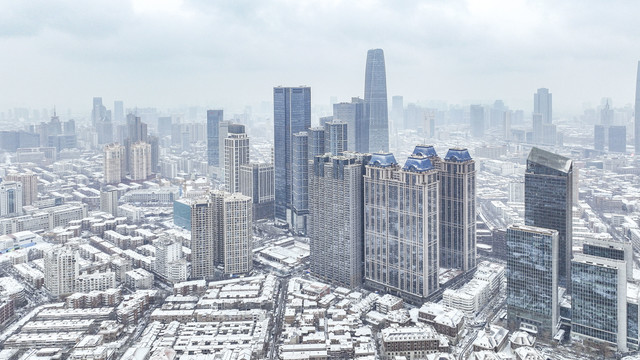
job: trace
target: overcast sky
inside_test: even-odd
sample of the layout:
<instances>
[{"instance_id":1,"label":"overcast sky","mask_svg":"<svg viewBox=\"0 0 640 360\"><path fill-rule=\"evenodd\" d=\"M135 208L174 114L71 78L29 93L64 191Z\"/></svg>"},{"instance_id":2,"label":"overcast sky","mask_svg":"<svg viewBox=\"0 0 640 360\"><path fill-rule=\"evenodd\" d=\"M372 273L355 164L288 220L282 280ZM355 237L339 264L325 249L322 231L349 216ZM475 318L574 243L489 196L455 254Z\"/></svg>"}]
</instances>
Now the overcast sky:
<instances>
[{"instance_id":1,"label":"overcast sky","mask_svg":"<svg viewBox=\"0 0 640 360\"><path fill-rule=\"evenodd\" d=\"M76 112L90 112L92 96L102 96L110 109L115 99L123 99L126 108L154 106L162 109L183 105L233 107L272 99L272 86L311 85L314 104L328 104L331 95L341 100L363 95L366 51L371 48L385 49L388 95L404 95L405 103L418 100L443 100L453 104L503 99L509 107L531 111L533 94L538 87L548 87L554 95L554 112L581 111L584 101L597 105L603 96L612 97L615 107L633 102L637 64L640 57L640 1L522 1L518 0L424 1L244 0L220 1L141 0L73 1L26 1L0 0L0 112L18 106L71 108Z\"/></svg>"}]
</instances>

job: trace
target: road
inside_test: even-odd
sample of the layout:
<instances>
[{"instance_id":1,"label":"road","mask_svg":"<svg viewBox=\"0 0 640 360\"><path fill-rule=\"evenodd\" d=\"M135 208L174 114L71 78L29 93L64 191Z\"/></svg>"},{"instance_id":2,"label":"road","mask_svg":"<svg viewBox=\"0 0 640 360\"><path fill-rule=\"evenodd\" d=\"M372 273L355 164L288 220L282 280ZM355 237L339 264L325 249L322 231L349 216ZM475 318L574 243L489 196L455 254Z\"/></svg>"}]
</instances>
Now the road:
<instances>
[{"instance_id":1,"label":"road","mask_svg":"<svg viewBox=\"0 0 640 360\"><path fill-rule=\"evenodd\" d=\"M284 314L286 306L287 293L288 287L288 282L291 276L292 275L287 275L279 278L279 283L280 292L278 298L275 303L277 307L276 314L273 319L274 323L273 328L271 332L271 338L270 347L268 353L268 358L272 360L276 359L278 354L277 350L277 345L280 341L279 337L281 333Z\"/></svg>"}]
</instances>

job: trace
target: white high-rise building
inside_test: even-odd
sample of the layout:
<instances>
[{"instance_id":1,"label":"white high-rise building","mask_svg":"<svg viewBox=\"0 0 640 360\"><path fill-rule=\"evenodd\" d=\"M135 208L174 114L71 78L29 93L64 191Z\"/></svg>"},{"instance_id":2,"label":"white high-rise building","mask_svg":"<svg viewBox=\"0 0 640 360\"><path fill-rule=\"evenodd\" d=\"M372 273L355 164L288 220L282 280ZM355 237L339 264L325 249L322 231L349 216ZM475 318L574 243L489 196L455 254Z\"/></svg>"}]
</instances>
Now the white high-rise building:
<instances>
[{"instance_id":1,"label":"white high-rise building","mask_svg":"<svg viewBox=\"0 0 640 360\"><path fill-rule=\"evenodd\" d=\"M108 186L103 190L101 191L100 196L100 210L108 213L114 216L118 216L118 205L119 193L118 189L112 186Z\"/></svg>"},{"instance_id":2,"label":"white high-rise building","mask_svg":"<svg viewBox=\"0 0 640 360\"><path fill-rule=\"evenodd\" d=\"M364 249L365 283L372 287L416 301L421 301L438 289L439 249L439 189L438 170L427 157L418 155L410 156L403 167L399 166L392 153L379 153L373 155L366 169L364 177Z\"/></svg>"},{"instance_id":3,"label":"white high-rise building","mask_svg":"<svg viewBox=\"0 0 640 360\"><path fill-rule=\"evenodd\" d=\"M224 197L223 233L224 249L224 272L227 274L238 274L250 272L253 268L252 248L252 199L239 193L235 193Z\"/></svg>"},{"instance_id":4,"label":"white high-rise building","mask_svg":"<svg viewBox=\"0 0 640 360\"><path fill-rule=\"evenodd\" d=\"M22 215L23 199L23 186L21 182L9 181L0 182L0 217L13 216Z\"/></svg>"},{"instance_id":5,"label":"white high-rise building","mask_svg":"<svg viewBox=\"0 0 640 360\"><path fill-rule=\"evenodd\" d=\"M22 192L23 196L22 205L30 205L38 199L38 185L37 187L38 178L37 174L31 173L19 173L7 174L4 179L8 181L14 181L22 183Z\"/></svg>"},{"instance_id":6,"label":"white high-rise building","mask_svg":"<svg viewBox=\"0 0 640 360\"><path fill-rule=\"evenodd\" d=\"M182 244L173 240L167 236L161 236L154 244L156 252L155 272L166 279L170 280L170 266L172 263L182 259Z\"/></svg>"},{"instance_id":7,"label":"white high-rise building","mask_svg":"<svg viewBox=\"0 0 640 360\"><path fill-rule=\"evenodd\" d=\"M78 265L79 255L77 250L69 246L56 246L50 251L44 253L44 284L53 296L58 297L73 293L75 289L75 280L78 276L79 272L79 263Z\"/></svg>"},{"instance_id":8,"label":"white high-rise building","mask_svg":"<svg viewBox=\"0 0 640 360\"><path fill-rule=\"evenodd\" d=\"M224 160L225 172L225 186L227 191L231 193L240 192L240 166L244 165L249 163L249 139L245 132L240 133L229 133L227 137L224 140L224 152L225 156Z\"/></svg>"},{"instance_id":9,"label":"white high-rise building","mask_svg":"<svg viewBox=\"0 0 640 360\"><path fill-rule=\"evenodd\" d=\"M231 274L245 273L252 270L252 207L251 198L238 193L232 194L220 191L210 191L207 195L189 201L191 209L191 241L192 279L214 279L216 266L221 265L224 273Z\"/></svg>"},{"instance_id":10,"label":"white high-rise building","mask_svg":"<svg viewBox=\"0 0 640 360\"><path fill-rule=\"evenodd\" d=\"M308 232L310 240L311 271L318 277L329 282L352 288L362 285L363 277L363 244L364 240L363 217L363 179L365 155L346 152L345 156L338 156L322 155L314 157L309 179L309 219Z\"/></svg>"},{"instance_id":11,"label":"white high-rise building","mask_svg":"<svg viewBox=\"0 0 640 360\"><path fill-rule=\"evenodd\" d=\"M125 147L117 143L104 146L104 182L107 184L117 184L121 182L124 177L126 163L125 152Z\"/></svg>"},{"instance_id":12,"label":"white high-rise building","mask_svg":"<svg viewBox=\"0 0 640 360\"><path fill-rule=\"evenodd\" d=\"M131 171L130 175L132 180L137 181L142 180L146 180L151 174L151 145L145 142L136 142L131 147L131 155L130 164Z\"/></svg>"}]
</instances>

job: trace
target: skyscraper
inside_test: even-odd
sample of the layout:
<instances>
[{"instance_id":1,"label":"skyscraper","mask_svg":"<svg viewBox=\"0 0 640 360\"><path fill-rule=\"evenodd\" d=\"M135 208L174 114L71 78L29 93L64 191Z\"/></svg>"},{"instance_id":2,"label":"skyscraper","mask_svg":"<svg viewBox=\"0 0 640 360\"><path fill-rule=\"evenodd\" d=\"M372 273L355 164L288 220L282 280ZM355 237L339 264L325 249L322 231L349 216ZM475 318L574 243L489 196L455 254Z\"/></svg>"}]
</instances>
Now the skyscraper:
<instances>
[{"instance_id":1,"label":"skyscraper","mask_svg":"<svg viewBox=\"0 0 640 360\"><path fill-rule=\"evenodd\" d=\"M359 154L348 153L343 156L332 156L328 154L317 156L313 159L313 163L309 178L309 229L311 265L311 270L314 275L329 282L352 288L361 286L363 278L363 244L364 240L363 209L363 180L364 166L369 158Z\"/></svg>"},{"instance_id":2,"label":"skyscraper","mask_svg":"<svg viewBox=\"0 0 640 360\"><path fill-rule=\"evenodd\" d=\"M348 129L347 123L343 121L337 120L325 123L325 153L330 153L335 156L337 155L341 155L347 150L348 144L347 146L348 141L347 137Z\"/></svg>"},{"instance_id":3,"label":"skyscraper","mask_svg":"<svg viewBox=\"0 0 640 360\"><path fill-rule=\"evenodd\" d=\"M347 148L349 151L353 151L361 153L369 153L369 120L365 115L365 109L364 102L361 98L354 97L351 102L346 102L338 103L333 105L333 119L343 121L347 123Z\"/></svg>"},{"instance_id":4,"label":"skyscraper","mask_svg":"<svg viewBox=\"0 0 640 360\"><path fill-rule=\"evenodd\" d=\"M4 181L0 183L0 217L22 215L23 199L23 186L21 182L13 181Z\"/></svg>"},{"instance_id":5,"label":"skyscraper","mask_svg":"<svg viewBox=\"0 0 640 360\"><path fill-rule=\"evenodd\" d=\"M249 272L253 269L252 222L252 203L251 198L238 193L225 196L223 203L223 237L224 247L223 262L225 274L240 274Z\"/></svg>"},{"instance_id":6,"label":"skyscraper","mask_svg":"<svg viewBox=\"0 0 640 360\"><path fill-rule=\"evenodd\" d=\"M640 155L640 61L638 61L637 74L636 85L635 108L634 136L635 146L635 153Z\"/></svg>"},{"instance_id":7,"label":"skyscraper","mask_svg":"<svg viewBox=\"0 0 640 360\"><path fill-rule=\"evenodd\" d=\"M274 87L274 158L276 195L275 202L275 218L282 221L290 221L291 217L292 191L292 180L293 134L308 130L311 125L311 87Z\"/></svg>"},{"instance_id":8,"label":"skyscraper","mask_svg":"<svg viewBox=\"0 0 640 360\"><path fill-rule=\"evenodd\" d=\"M252 216L254 220L265 219L273 219L274 215L274 201L275 197L274 174L274 169L273 164L264 164L253 163L240 166L240 192L244 195L251 197L253 204Z\"/></svg>"},{"instance_id":9,"label":"skyscraper","mask_svg":"<svg viewBox=\"0 0 640 360\"><path fill-rule=\"evenodd\" d=\"M75 279L79 274L79 255L77 250L72 247L64 245L63 246L57 245L50 251L44 252L44 285L54 297L58 297L70 294L74 292Z\"/></svg>"},{"instance_id":10,"label":"skyscraper","mask_svg":"<svg viewBox=\"0 0 640 360\"><path fill-rule=\"evenodd\" d=\"M222 220L224 192L214 191L200 198L194 200L190 202L191 210L191 241L192 265L191 278L211 280L215 278L215 266L223 261L223 229Z\"/></svg>"},{"instance_id":11,"label":"skyscraper","mask_svg":"<svg viewBox=\"0 0 640 360\"><path fill-rule=\"evenodd\" d=\"M534 95L534 109L533 113L542 115L543 124L552 124L552 95L547 88L540 88Z\"/></svg>"},{"instance_id":12,"label":"skyscraper","mask_svg":"<svg viewBox=\"0 0 640 360\"><path fill-rule=\"evenodd\" d=\"M208 165L216 167L219 166L219 157L220 159L219 150L219 125L222 120L223 122L223 110L207 110L207 153Z\"/></svg>"},{"instance_id":13,"label":"skyscraper","mask_svg":"<svg viewBox=\"0 0 640 360\"><path fill-rule=\"evenodd\" d=\"M560 284L567 287L567 291L570 292L570 284L572 249L573 161L567 158L535 147L529 153L525 174L525 224L538 227L557 230L559 251L558 252L558 277Z\"/></svg>"},{"instance_id":14,"label":"skyscraper","mask_svg":"<svg viewBox=\"0 0 640 360\"><path fill-rule=\"evenodd\" d=\"M624 352L628 351L628 328L627 279L634 276L627 274L628 269L632 269L625 260L625 249L613 242L607 246L592 246L588 254L576 254L572 262L571 330L572 334L580 337L608 343L614 346L620 351ZM637 347L637 335L632 344Z\"/></svg>"},{"instance_id":15,"label":"skyscraper","mask_svg":"<svg viewBox=\"0 0 640 360\"><path fill-rule=\"evenodd\" d=\"M484 108L480 105L470 105L470 121L471 135L474 137L482 137L484 134Z\"/></svg>"},{"instance_id":16,"label":"skyscraper","mask_svg":"<svg viewBox=\"0 0 640 360\"><path fill-rule=\"evenodd\" d=\"M296 233L306 234L307 226L307 218L309 206L308 200L309 158L308 153L309 149L307 132L301 132L293 135L292 140L292 148L293 152L292 159L292 200L290 226Z\"/></svg>"},{"instance_id":17,"label":"skyscraper","mask_svg":"<svg viewBox=\"0 0 640 360\"><path fill-rule=\"evenodd\" d=\"M240 166L244 165L249 163L249 139L244 131L240 133L229 133L225 141L225 160L224 164L225 170L225 187L227 192L235 193L240 191L240 183L239 179L240 173Z\"/></svg>"},{"instance_id":18,"label":"skyscraper","mask_svg":"<svg viewBox=\"0 0 640 360\"><path fill-rule=\"evenodd\" d=\"M325 152L325 127L312 127L307 131L308 135L309 147L309 159L312 160L315 156L319 155L323 155Z\"/></svg>"},{"instance_id":19,"label":"skyscraper","mask_svg":"<svg viewBox=\"0 0 640 360\"><path fill-rule=\"evenodd\" d=\"M135 181L146 180L151 174L151 145L145 142L140 141L131 145L130 166L130 173L131 179Z\"/></svg>"},{"instance_id":20,"label":"skyscraper","mask_svg":"<svg viewBox=\"0 0 640 360\"><path fill-rule=\"evenodd\" d=\"M609 151L613 152L626 153L626 126L622 125L617 126L609 126L608 135Z\"/></svg>"},{"instance_id":21,"label":"skyscraper","mask_svg":"<svg viewBox=\"0 0 640 360\"><path fill-rule=\"evenodd\" d=\"M440 210L440 266L446 268L453 268L460 269L466 272L475 268L476 264L476 177L475 161L471 157L467 149L461 148L452 148L447 153L443 161L439 164L440 172L441 205Z\"/></svg>"},{"instance_id":22,"label":"skyscraper","mask_svg":"<svg viewBox=\"0 0 640 360\"><path fill-rule=\"evenodd\" d=\"M24 205L30 205L38 199L38 175L30 172L24 173L14 173L5 175L5 180L12 181L20 182L22 185L22 192L23 196L22 203Z\"/></svg>"},{"instance_id":23,"label":"skyscraper","mask_svg":"<svg viewBox=\"0 0 640 360\"><path fill-rule=\"evenodd\" d=\"M103 158L104 180L105 184L117 184L121 182L124 177L126 160L125 151L125 147L119 144L111 144L104 147Z\"/></svg>"},{"instance_id":24,"label":"skyscraper","mask_svg":"<svg viewBox=\"0 0 640 360\"><path fill-rule=\"evenodd\" d=\"M369 151L374 152L381 151L386 153L389 149L389 136L386 76L384 54L382 49L370 49L367 54L365 77L365 87L364 96L365 112L369 125Z\"/></svg>"},{"instance_id":25,"label":"skyscraper","mask_svg":"<svg viewBox=\"0 0 640 360\"><path fill-rule=\"evenodd\" d=\"M373 154L364 176L364 241L365 283L374 288L399 295L416 302L421 301L439 288L438 277L439 256L438 251L439 215L438 211L439 193L438 171L426 156L410 156L402 168L398 165L392 153Z\"/></svg>"},{"instance_id":26,"label":"skyscraper","mask_svg":"<svg viewBox=\"0 0 640 360\"><path fill-rule=\"evenodd\" d=\"M558 245L558 231L525 225L510 225L507 230L507 300L506 298L508 325L509 329L513 331L523 328L534 330L543 338L552 339L556 332L559 314L558 303Z\"/></svg>"}]
</instances>

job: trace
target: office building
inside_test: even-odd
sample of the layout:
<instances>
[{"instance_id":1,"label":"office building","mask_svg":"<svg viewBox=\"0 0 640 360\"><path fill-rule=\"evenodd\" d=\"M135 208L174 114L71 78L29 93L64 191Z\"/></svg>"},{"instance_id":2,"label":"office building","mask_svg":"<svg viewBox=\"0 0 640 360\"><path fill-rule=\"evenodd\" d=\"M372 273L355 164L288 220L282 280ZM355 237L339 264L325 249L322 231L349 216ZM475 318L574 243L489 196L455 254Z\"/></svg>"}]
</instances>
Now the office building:
<instances>
[{"instance_id":1,"label":"office building","mask_svg":"<svg viewBox=\"0 0 640 360\"><path fill-rule=\"evenodd\" d=\"M253 220L268 219L274 219L274 213L275 194L274 175L274 169L273 164L262 164L253 163L240 166L240 192L244 195L252 198L252 216Z\"/></svg>"},{"instance_id":2,"label":"office building","mask_svg":"<svg viewBox=\"0 0 640 360\"><path fill-rule=\"evenodd\" d=\"M480 105L470 105L470 120L471 136L479 138L484 136L484 108Z\"/></svg>"},{"instance_id":3,"label":"office building","mask_svg":"<svg viewBox=\"0 0 640 360\"><path fill-rule=\"evenodd\" d=\"M438 171L427 157L416 155L409 157L402 169L397 163L392 153L373 154L364 176L364 217L365 237L364 241L365 283L369 286L389 293L393 293L415 302L423 302L424 298L438 289L439 240L439 188Z\"/></svg>"},{"instance_id":4,"label":"office building","mask_svg":"<svg viewBox=\"0 0 640 360\"><path fill-rule=\"evenodd\" d=\"M582 254L576 254L572 261L571 272L572 289L571 304L571 335L594 341L607 343L613 346L619 351L624 352L628 351L627 336L627 323L628 319L627 308L627 266L625 261L604 257Z\"/></svg>"},{"instance_id":5,"label":"office building","mask_svg":"<svg viewBox=\"0 0 640 360\"><path fill-rule=\"evenodd\" d=\"M131 145L130 162L130 175L131 179L135 181L146 180L151 174L151 147L148 143L140 141Z\"/></svg>"},{"instance_id":6,"label":"office building","mask_svg":"<svg viewBox=\"0 0 640 360\"><path fill-rule=\"evenodd\" d=\"M312 127L307 131L309 144L309 158L310 160L319 155L323 155L325 152L325 127Z\"/></svg>"},{"instance_id":7,"label":"office building","mask_svg":"<svg viewBox=\"0 0 640 360\"><path fill-rule=\"evenodd\" d=\"M461 148L452 148L447 153L443 161L439 163L440 175L440 267L460 269L466 272L475 268L476 264L476 175L475 161L471 157L467 149Z\"/></svg>"},{"instance_id":8,"label":"office building","mask_svg":"<svg viewBox=\"0 0 640 360\"><path fill-rule=\"evenodd\" d=\"M544 125L543 118L542 114L541 114L536 113L532 114L533 143L536 144L542 144L543 142L544 130Z\"/></svg>"},{"instance_id":9,"label":"office building","mask_svg":"<svg viewBox=\"0 0 640 360\"><path fill-rule=\"evenodd\" d=\"M542 124L542 144L546 145L550 145L552 146L556 145L557 139L557 132L556 125L554 124Z\"/></svg>"},{"instance_id":10,"label":"office building","mask_svg":"<svg viewBox=\"0 0 640 360\"><path fill-rule=\"evenodd\" d=\"M608 131L608 135L609 151L612 152L626 153L626 126L621 125L619 126L609 126Z\"/></svg>"},{"instance_id":11,"label":"office building","mask_svg":"<svg viewBox=\"0 0 640 360\"><path fill-rule=\"evenodd\" d=\"M173 204L173 224L184 229L191 229L191 200L187 198L182 198L184 199L175 200Z\"/></svg>"},{"instance_id":12,"label":"office building","mask_svg":"<svg viewBox=\"0 0 640 360\"><path fill-rule=\"evenodd\" d=\"M249 139L244 131L240 133L229 133L227 137L224 139L225 145L225 159L224 164L225 170L224 174L225 178L225 187L226 191L233 193L240 191L240 166L244 165L249 163Z\"/></svg>"},{"instance_id":13,"label":"office building","mask_svg":"<svg viewBox=\"0 0 640 360\"><path fill-rule=\"evenodd\" d=\"M507 230L507 312L508 326L510 331L523 330L537 333L540 337L550 340L555 336L559 317L558 298L558 269L560 265L557 259L559 255L559 235L557 230L553 230L525 225L510 225Z\"/></svg>"},{"instance_id":14,"label":"office building","mask_svg":"<svg viewBox=\"0 0 640 360\"><path fill-rule=\"evenodd\" d=\"M369 120L365 115L365 107L364 102L361 98L354 97L351 102L346 102L338 103L333 105L333 120L339 120L347 123L347 148L349 151L353 151L361 153L369 153Z\"/></svg>"},{"instance_id":15,"label":"office building","mask_svg":"<svg viewBox=\"0 0 640 360\"><path fill-rule=\"evenodd\" d=\"M292 184L291 188L292 194L291 217L289 220L290 228L295 232L301 234L306 234L308 209L308 181L309 161L308 152L309 148L308 141L308 132L301 132L293 135L292 140Z\"/></svg>"},{"instance_id":16,"label":"office building","mask_svg":"<svg viewBox=\"0 0 640 360\"><path fill-rule=\"evenodd\" d=\"M605 134L606 130L605 126L601 125L594 125L594 149L600 151L604 151L605 149L605 142L606 136Z\"/></svg>"},{"instance_id":17,"label":"office building","mask_svg":"<svg viewBox=\"0 0 640 360\"><path fill-rule=\"evenodd\" d=\"M306 131L311 127L311 89L307 87L274 87L274 161L276 194L275 203L275 216L277 220L286 221L291 218L292 200L292 179L293 134Z\"/></svg>"},{"instance_id":18,"label":"office building","mask_svg":"<svg viewBox=\"0 0 640 360\"><path fill-rule=\"evenodd\" d=\"M231 134L245 134L245 126L241 124L236 124L229 121L221 121L219 124L218 137L219 135L219 166L216 172L217 177L223 181L225 180L225 139Z\"/></svg>"},{"instance_id":19,"label":"office building","mask_svg":"<svg viewBox=\"0 0 640 360\"><path fill-rule=\"evenodd\" d=\"M224 197L223 203L223 241L224 247L223 262L225 274L241 274L250 272L253 268L252 223L252 199L239 193L235 193Z\"/></svg>"},{"instance_id":20,"label":"office building","mask_svg":"<svg viewBox=\"0 0 640 360\"><path fill-rule=\"evenodd\" d=\"M223 120L223 110L207 110L207 153L208 165L216 167L220 166L219 162L220 156L219 151L220 147L219 142L219 130L220 124Z\"/></svg>"},{"instance_id":21,"label":"office building","mask_svg":"<svg viewBox=\"0 0 640 360\"><path fill-rule=\"evenodd\" d=\"M363 181L364 167L370 156L353 153L348 153L343 156L320 155L315 157L309 177L309 229L308 233L310 241L311 270L314 275L328 282L351 288L355 288L363 284L363 245L364 241L363 208Z\"/></svg>"},{"instance_id":22,"label":"office building","mask_svg":"<svg viewBox=\"0 0 640 360\"><path fill-rule=\"evenodd\" d=\"M17 173L7 174L4 178L4 180L9 181L20 182L22 185L22 205L30 205L34 202L38 200L38 175L30 172L24 173Z\"/></svg>"},{"instance_id":23,"label":"office building","mask_svg":"<svg viewBox=\"0 0 640 360\"><path fill-rule=\"evenodd\" d=\"M125 147L117 143L115 144L106 145L103 152L104 162L104 180L105 184L117 184L121 182L124 177L125 171Z\"/></svg>"},{"instance_id":24,"label":"office building","mask_svg":"<svg viewBox=\"0 0 640 360\"><path fill-rule=\"evenodd\" d=\"M11 181L0 182L0 217L8 217L22 215L23 209L23 186L21 182Z\"/></svg>"},{"instance_id":25,"label":"office building","mask_svg":"<svg viewBox=\"0 0 640 360\"><path fill-rule=\"evenodd\" d=\"M527 161L525 176L525 225L541 227L558 231L558 279L561 285L567 287L567 291L570 292L570 271L572 252L573 161L565 157L535 147L530 151Z\"/></svg>"},{"instance_id":26,"label":"office building","mask_svg":"<svg viewBox=\"0 0 640 360\"><path fill-rule=\"evenodd\" d=\"M387 152L389 147L388 107L387 104L386 73L383 49L370 49L367 54L365 77L365 83L364 100L365 112L369 125L369 151L373 152L376 151Z\"/></svg>"},{"instance_id":27,"label":"office building","mask_svg":"<svg viewBox=\"0 0 640 360\"><path fill-rule=\"evenodd\" d=\"M542 120L543 124L552 124L552 95L547 88L540 88L534 95L534 109L533 114L542 114Z\"/></svg>"},{"instance_id":28,"label":"office building","mask_svg":"<svg viewBox=\"0 0 640 360\"><path fill-rule=\"evenodd\" d=\"M634 135L635 153L640 155L640 95L640 61L638 61L637 73L636 84L635 105L634 109L635 109Z\"/></svg>"},{"instance_id":29,"label":"office building","mask_svg":"<svg viewBox=\"0 0 640 360\"><path fill-rule=\"evenodd\" d=\"M96 132L98 137L98 144L107 144L113 142L113 129L111 119L111 114L102 103L102 97L94 97L93 99L92 116L91 114L93 128Z\"/></svg>"},{"instance_id":30,"label":"office building","mask_svg":"<svg viewBox=\"0 0 640 360\"><path fill-rule=\"evenodd\" d=\"M69 246L56 246L50 251L44 253L44 286L48 289L52 296L57 297L65 296L74 292L75 280L79 273L79 255L77 250Z\"/></svg>"},{"instance_id":31,"label":"office building","mask_svg":"<svg viewBox=\"0 0 640 360\"><path fill-rule=\"evenodd\" d=\"M142 141L147 143L147 138L148 134L147 129L147 124L141 121L141 118L133 114L127 114L127 133L129 140L131 144Z\"/></svg>"},{"instance_id":32,"label":"office building","mask_svg":"<svg viewBox=\"0 0 640 360\"><path fill-rule=\"evenodd\" d=\"M333 120L333 121L325 123L324 128L325 126L325 153L329 153L334 156L341 155L347 150L348 144L348 126L346 122L337 120Z\"/></svg>"}]
</instances>

